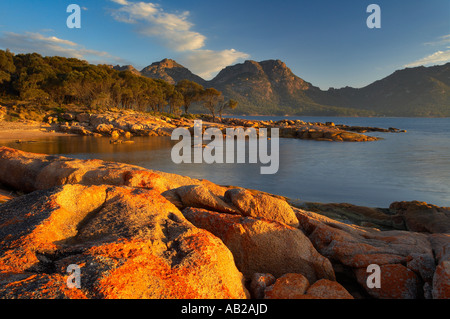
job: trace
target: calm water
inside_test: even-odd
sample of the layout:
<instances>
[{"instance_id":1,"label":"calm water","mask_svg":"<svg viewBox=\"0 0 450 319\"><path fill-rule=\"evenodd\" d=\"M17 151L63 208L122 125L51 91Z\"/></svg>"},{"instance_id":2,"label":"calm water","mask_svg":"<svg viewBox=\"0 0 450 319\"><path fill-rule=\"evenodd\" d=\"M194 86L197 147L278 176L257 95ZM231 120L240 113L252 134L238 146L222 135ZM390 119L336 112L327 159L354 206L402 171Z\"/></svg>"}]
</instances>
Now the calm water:
<instances>
[{"instance_id":1,"label":"calm water","mask_svg":"<svg viewBox=\"0 0 450 319\"><path fill-rule=\"evenodd\" d=\"M52 137L29 144L1 143L0 144L32 152L55 154L84 159L98 158L104 160L128 163L148 168L185 175L196 178L204 178L223 185L235 185L264 191L306 201L327 202L346 202L359 205L383 207L388 207L393 201L416 200L424 201L441 206L450 206L450 118L438 119L392 118L343 118L321 117L290 117L312 122L323 122L330 121L340 124L406 129L408 133L370 133L385 140L365 143L344 143L311 141L292 139L280 139L280 168L276 175L260 175L260 164L187 164L177 165L172 163L170 154L172 146L176 143L167 138L156 137L134 138L135 144L111 145L108 138L70 137ZM286 117L246 117L260 119L281 119Z\"/></svg>"}]
</instances>

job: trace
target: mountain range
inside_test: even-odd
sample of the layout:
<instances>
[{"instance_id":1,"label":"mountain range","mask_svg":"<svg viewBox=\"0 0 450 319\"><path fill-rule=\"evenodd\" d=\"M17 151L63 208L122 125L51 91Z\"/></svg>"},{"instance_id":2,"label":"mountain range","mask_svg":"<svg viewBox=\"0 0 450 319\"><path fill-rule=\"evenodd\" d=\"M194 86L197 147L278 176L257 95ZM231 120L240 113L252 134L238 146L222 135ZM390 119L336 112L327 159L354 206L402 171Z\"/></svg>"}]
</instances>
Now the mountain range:
<instances>
[{"instance_id":1,"label":"mountain range","mask_svg":"<svg viewBox=\"0 0 450 319\"><path fill-rule=\"evenodd\" d=\"M229 66L220 71L212 80L206 81L172 59L165 59L148 66L139 72L133 66L117 66L113 68L120 71L126 70L152 78L161 79L173 84L185 79L196 82L206 87L213 87L222 92L227 99L233 99L239 102L239 106L233 114L272 115L313 115L346 116L394 116L417 117L450 117L450 63L440 66L408 68L396 71L392 74L363 88L354 88L348 87L324 91L294 74L286 64L279 60L268 60L259 62L248 60L243 63Z\"/></svg>"}]
</instances>

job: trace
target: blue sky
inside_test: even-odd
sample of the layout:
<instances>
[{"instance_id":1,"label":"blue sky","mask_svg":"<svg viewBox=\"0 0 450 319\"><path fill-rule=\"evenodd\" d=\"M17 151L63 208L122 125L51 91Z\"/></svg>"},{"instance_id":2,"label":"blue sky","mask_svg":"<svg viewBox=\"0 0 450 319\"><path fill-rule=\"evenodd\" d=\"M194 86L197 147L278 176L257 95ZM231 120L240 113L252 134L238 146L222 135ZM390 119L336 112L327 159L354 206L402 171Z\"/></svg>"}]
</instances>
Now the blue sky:
<instances>
[{"instance_id":1,"label":"blue sky","mask_svg":"<svg viewBox=\"0 0 450 319\"><path fill-rule=\"evenodd\" d=\"M0 49L8 48L14 53L37 52L43 55L57 55L81 58L93 63L132 64L139 70L153 62L171 57L206 79L211 78L224 67L249 59L259 61L270 59L279 59L285 62L295 74L321 88L350 86L362 87L391 74L395 70L413 66L443 64L450 61L450 0L411 1L391 0L369 0L318 1L286 0L281 1L253 0L172 0L168 1L106 0L59 0L45 1L19 0L11 1L1 0L0 5ZM369 29L366 24L367 14L366 9L373 2L381 7L381 29ZM69 14L65 10L71 3L81 6L81 29L69 29L65 23Z\"/></svg>"}]
</instances>

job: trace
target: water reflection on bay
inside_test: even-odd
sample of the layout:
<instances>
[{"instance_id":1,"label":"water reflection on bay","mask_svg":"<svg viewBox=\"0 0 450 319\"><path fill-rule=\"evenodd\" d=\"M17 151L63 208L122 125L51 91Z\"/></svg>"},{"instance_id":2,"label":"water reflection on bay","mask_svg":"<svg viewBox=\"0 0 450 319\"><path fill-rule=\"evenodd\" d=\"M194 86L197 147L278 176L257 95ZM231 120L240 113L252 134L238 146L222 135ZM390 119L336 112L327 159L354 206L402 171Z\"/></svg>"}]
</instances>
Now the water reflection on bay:
<instances>
[{"instance_id":1,"label":"water reflection on bay","mask_svg":"<svg viewBox=\"0 0 450 319\"><path fill-rule=\"evenodd\" d=\"M32 143L17 144L9 142L0 144L30 152L62 155L82 159L98 159L126 163L162 171L198 178L203 178L222 185L232 185L255 189L306 201L329 202L346 202L359 205L370 206L387 207L394 201L419 200L441 206L450 206L450 119L402 119L388 118L384 119L360 118L351 119L325 118L316 121L332 121L364 126L395 127L409 130L404 134L372 133L385 139L381 141L365 143L344 143L322 142L293 139L280 139L280 168L276 175L260 175L261 164L174 164L171 159L171 150L176 141L171 141L170 137L133 137L134 144L111 144L109 138L75 137L51 137Z\"/></svg>"}]
</instances>

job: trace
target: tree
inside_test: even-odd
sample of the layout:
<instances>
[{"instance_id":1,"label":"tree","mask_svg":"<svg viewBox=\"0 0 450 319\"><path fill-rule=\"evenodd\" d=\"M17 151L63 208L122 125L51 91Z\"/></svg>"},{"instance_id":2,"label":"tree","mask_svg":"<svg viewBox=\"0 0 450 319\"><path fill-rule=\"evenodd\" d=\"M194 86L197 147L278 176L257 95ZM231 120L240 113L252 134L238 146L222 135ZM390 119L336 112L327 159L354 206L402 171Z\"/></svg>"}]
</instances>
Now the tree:
<instances>
[{"instance_id":1,"label":"tree","mask_svg":"<svg viewBox=\"0 0 450 319\"><path fill-rule=\"evenodd\" d=\"M193 102L199 102L202 96L202 94L204 90L203 86L195 82L187 80L183 80L177 83L176 87L177 91L181 93L183 95L184 105L184 110L187 115L188 113L189 108Z\"/></svg>"},{"instance_id":2,"label":"tree","mask_svg":"<svg viewBox=\"0 0 450 319\"><path fill-rule=\"evenodd\" d=\"M116 81L112 86L111 89L112 101L115 107L117 108L121 107L122 95L122 88L120 84L120 81Z\"/></svg>"},{"instance_id":3,"label":"tree","mask_svg":"<svg viewBox=\"0 0 450 319\"><path fill-rule=\"evenodd\" d=\"M237 107L238 103L237 101L230 99L229 101L220 105L219 108L218 112L221 120L222 118L222 114L224 110L228 108L229 109L235 109Z\"/></svg>"},{"instance_id":4,"label":"tree","mask_svg":"<svg viewBox=\"0 0 450 319\"><path fill-rule=\"evenodd\" d=\"M213 117L213 122L215 122L215 115L216 107L219 103L223 101L223 97L221 92L213 88L209 88L205 90L204 90L202 94L202 98L203 106L208 109L211 113Z\"/></svg>"},{"instance_id":5,"label":"tree","mask_svg":"<svg viewBox=\"0 0 450 319\"><path fill-rule=\"evenodd\" d=\"M178 114L180 113L180 108L184 103L184 98L182 94L175 88L173 88L169 94L168 96L169 112L169 113Z\"/></svg>"},{"instance_id":6,"label":"tree","mask_svg":"<svg viewBox=\"0 0 450 319\"><path fill-rule=\"evenodd\" d=\"M4 82L9 82L11 74L15 72L16 68L13 61L13 54L12 54L8 51L9 50L5 51L0 50L0 85Z\"/></svg>"},{"instance_id":7,"label":"tree","mask_svg":"<svg viewBox=\"0 0 450 319\"><path fill-rule=\"evenodd\" d=\"M44 91L40 89L34 88L30 88L25 90L21 93L21 97L25 100L39 103L41 104L45 102L45 101L49 99L49 95Z\"/></svg>"},{"instance_id":8,"label":"tree","mask_svg":"<svg viewBox=\"0 0 450 319\"><path fill-rule=\"evenodd\" d=\"M90 106L90 110L92 110L95 108L110 108L111 100L112 102L111 96L109 92L102 92L97 94L96 94L94 99L91 101Z\"/></svg>"},{"instance_id":9,"label":"tree","mask_svg":"<svg viewBox=\"0 0 450 319\"><path fill-rule=\"evenodd\" d=\"M65 104L72 104L92 108L112 107L142 111L149 111L164 112L168 106L170 112L177 113L184 104L186 113L191 103L200 101L201 94L203 90L202 86L191 81L182 81L177 87L165 81L137 75L129 71L117 71L107 65L93 65L79 59L59 57L43 57L36 53L15 55L8 51L0 50L0 94L5 94L26 101L50 105L56 103L61 106Z\"/></svg>"}]
</instances>

